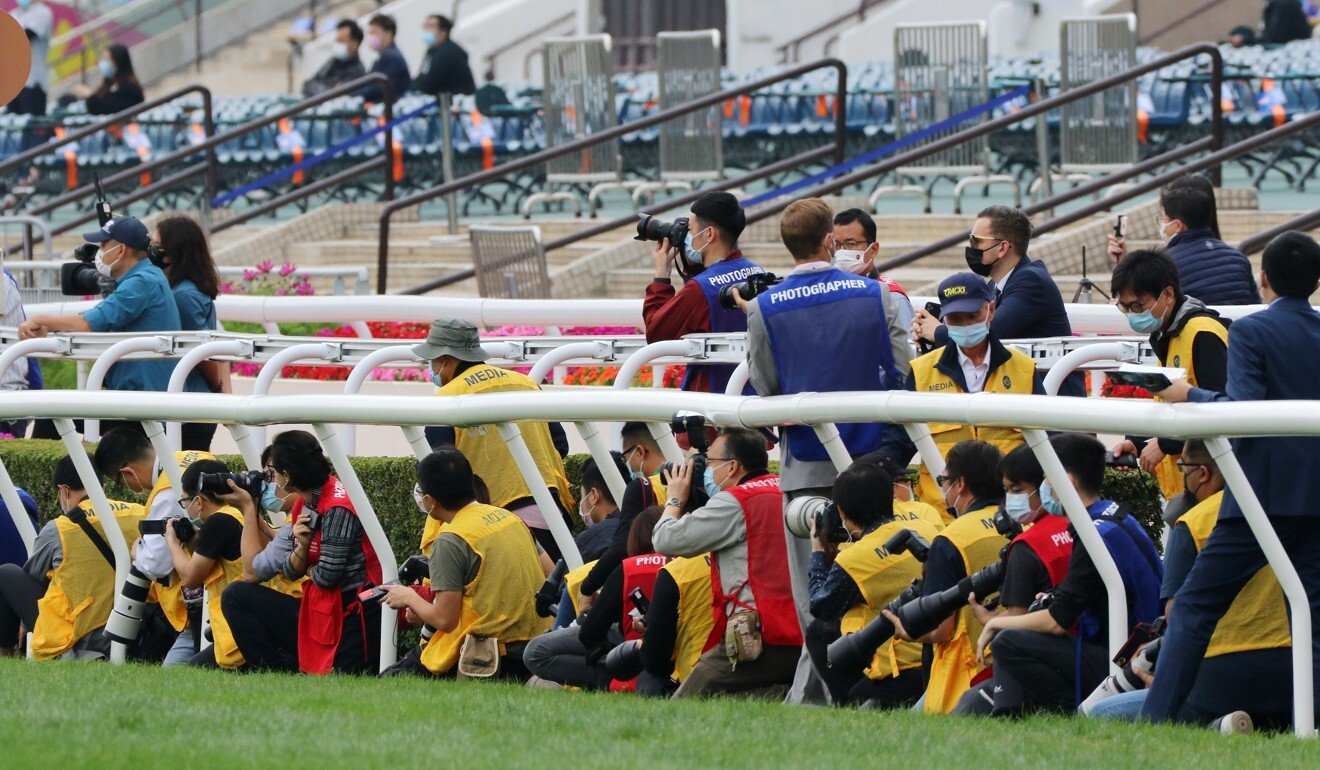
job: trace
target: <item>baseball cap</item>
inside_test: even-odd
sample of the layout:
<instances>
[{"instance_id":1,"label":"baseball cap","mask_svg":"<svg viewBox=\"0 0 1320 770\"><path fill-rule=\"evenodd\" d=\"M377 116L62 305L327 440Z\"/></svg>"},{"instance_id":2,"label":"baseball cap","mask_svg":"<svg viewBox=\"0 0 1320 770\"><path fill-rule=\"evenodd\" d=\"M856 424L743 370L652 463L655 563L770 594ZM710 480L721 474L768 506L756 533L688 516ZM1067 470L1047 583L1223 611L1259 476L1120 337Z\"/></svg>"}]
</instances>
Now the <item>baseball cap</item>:
<instances>
[{"instance_id":1,"label":"baseball cap","mask_svg":"<svg viewBox=\"0 0 1320 770\"><path fill-rule=\"evenodd\" d=\"M491 355L482 348L477 327L470 321L460 318L438 318L433 322L426 341L413 347L411 352L418 358L424 360L433 360L442 356L448 355L462 361L479 362L487 360Z\"/></svg>"},{"instance_id":2,"label":"baseball cap","mask_svg":"<svg viewBox=\"0 0 1320 770\"><path fill-rule=\"evenodd\" d=\"M137 219L132 217L117 217L110 220L99 230L83 234L84 240L91 243L99 244L112 240L122 243L129 248L138 251L147 251L150 245L150 239L148 231L145 225Z\"/></svg>"},{"instance_id":3,"label":"baseball cap","mask_svg":"<svg viewBox=\"0 0 1320 770\"><path fill-rule=\"evenodd\" d=\"M979 311L985 303L995 301L994 293L985 279L971 272L961 272L947 278L941 282L938 288L937 296L941 304L940 317L941 321L950 313L970 313Z\"/></svg>"}]
</instances>

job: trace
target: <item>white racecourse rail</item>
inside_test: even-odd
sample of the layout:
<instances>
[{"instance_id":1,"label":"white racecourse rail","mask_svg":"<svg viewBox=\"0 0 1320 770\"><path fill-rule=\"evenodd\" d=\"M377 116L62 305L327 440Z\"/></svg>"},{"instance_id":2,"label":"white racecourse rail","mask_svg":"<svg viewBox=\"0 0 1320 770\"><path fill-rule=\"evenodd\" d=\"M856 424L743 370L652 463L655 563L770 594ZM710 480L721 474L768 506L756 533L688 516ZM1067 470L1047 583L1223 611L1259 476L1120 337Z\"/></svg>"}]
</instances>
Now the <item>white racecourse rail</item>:
<instances>
[{"instance_id":1,"label":"white racecourse rail","mask_svg":"<svg viewBox=\"0 0 1320 770\"><path fill-rule=\"evenodd\" d=\"M224 295L217 299L217 314L221 322L246 322L270 325L285 322L334 323L357 323L369 321L429 322L437 317L450 316L467 318L480 326L495 327L507 325L576 326L629 326L639 328L643 325L641 300L597 299L567 300L515 300L418 296L255 297L236 295ZM1067 308L1073 332L1079 334L1131 334L1123 316L1114 306L1106 304L1068 304ZM29 316L40 314L59 315L84 312L93 305L92 301L32 304L26 309ZM1222 306L1213 308L1226 318L1235 319L1259 310L1265 306ZM929 298L912 299L914 307L922 307Z\"/></svg>"},{"instance_id":2,"label":"white racecourse rail","mask_svg":"<svg viewBox=\"0 0 1320 770\"><path fill-rule=\"evenodd\" d=\"M1115 650L1122 640L1127 612L1116 569L1056 456L1043 430L1159 435L1177 439L1205 438L1281 584L1290 606L1293 638L1295 724L1298 735L1314 736L1311 619L1305 590L1232 451L1229 437L1320 435L1320 411L1314 402L1263 402L1172 405L1130 400L1086 400L1043 396L939 394L900 392L807 394L766 398L648 390L548 391L438 397L346 395L249 396L154 393L147 399L135 393L57 391L8 393L0 402L0 420L42 417L55 418L100 517L114 516L70 420L77 418L142 420L159 445L168 448L158 422L216 422L239 427L310 422L350 495L380 558L386 581L398 576L394 553L334 429L335 423L393 425L409 428L438 424L457 426L498 425L524 476L539 498L549 496L513 423L519 420L668 422L677 411L698 412L716 426L766 427L791 423L830 426L834 423L882 421L908 425L932 421L1023 428L1053 487L1060 490L1069 520L1098 561L1109 592L1110 648ZM121 583L127 568L127 544L116 526L105 528L118 559ZM388 615L382 618L382 666L393 660L395 623ZM547 518L570 561L581 561L559 516Z\"/></svg>"}]
</instances>

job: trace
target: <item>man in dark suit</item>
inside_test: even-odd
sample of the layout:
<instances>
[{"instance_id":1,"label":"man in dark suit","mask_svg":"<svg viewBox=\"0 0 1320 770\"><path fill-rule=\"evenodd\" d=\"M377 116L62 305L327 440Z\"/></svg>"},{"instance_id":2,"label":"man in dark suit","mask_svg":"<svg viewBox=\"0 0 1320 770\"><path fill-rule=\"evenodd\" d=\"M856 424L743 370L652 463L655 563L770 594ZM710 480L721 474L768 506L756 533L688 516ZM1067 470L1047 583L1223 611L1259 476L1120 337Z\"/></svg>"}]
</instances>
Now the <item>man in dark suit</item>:
<instances>
[{"instance_id":1,"label":"man in dark suit","mask_svg":"<svg viewBox=\"0 0 1320 770\"><path fill-rule=\"evenodd\" d=\"M1072 330L1060 291L1043 263L1026 255L1032 232L1030 220L1019 210L1008 206L996 205L985 208L977 215L965 253L969 269L989 281L996 294L995 311L990 330L994 337L1000 340L1072 336ZM913 326L914 336L942 347L948 342L947 328L936 317L921 308L917 310ZM1074 372L1061 386L1060 395L1085 396L1084 379L1080 372Z\"/></svg>"},{"instance_id":2,"label":"man in dark suit","mask_svg":"<svg viewBox=\"0 0 1320 770\"><path fill-rule=\"evenodd\" d=\"M1261 282L1269 308L1236 321L1229 330L1227 395L1191 387L1181 380L1159 394L1168 402L1197 401L1320 400L1320 369L1314 362L1315 351L1320 350L1320 314L1308 304L1320 281L1320 245L1303 233L1289 232L1278 237L1265 249ZM1218 522L1173 602L1153 684L1142 714L1156 722L1175 718L1193 685L1215 626L1246 583L1267 561L1231 490L1224 497ZM1314 480L1320 477L1320 437L1239 438L1233 442L1234 452L1272 526L1293 563L1308 594L1313 622L1320 619L1320 507L1316 504ZM1320 636L1312 634L1313 674L1320 671ZM1294 635L1294 644L1307 642Z\"/></svg>"}]
</instances>

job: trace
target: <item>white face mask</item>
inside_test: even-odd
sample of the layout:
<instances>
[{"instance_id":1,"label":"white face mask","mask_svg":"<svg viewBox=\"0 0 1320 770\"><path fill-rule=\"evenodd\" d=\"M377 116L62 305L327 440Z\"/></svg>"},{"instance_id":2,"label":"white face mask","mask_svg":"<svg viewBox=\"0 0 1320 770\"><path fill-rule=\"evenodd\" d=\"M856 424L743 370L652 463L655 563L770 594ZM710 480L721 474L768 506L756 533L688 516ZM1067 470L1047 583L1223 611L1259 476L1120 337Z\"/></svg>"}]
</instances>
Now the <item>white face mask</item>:
<instances>
[{"instance_id":1,"label":"white face mask","mask_svg":"<svg viewBox=\"0 0 1320 770\"><path fill-rule=\"evenodd\" d=\"M421 490L419 485L415 484L413 492L413 498L418 509L422 513L429 516L431 511L425 506L424 501L425 496Z\"/></svg>"},{"instance_id":2,"label":"white face mask","mask_svg":"<svg viewBox=\"0 0 1320 770\"><path fill-rule=\"evenodd\" d=\"M98 273L104 277L108 278L112 277L112 266L104 261L105 254L99 248L94 257L94 266Z\"/></svg>"},{"instance_id":3,"label":"white face mask","mask_svg":"<svg viewBox=\"0 0 1320 770\"><path fill-rule=\"evenodd\" d=\"M342 61L349 59L350 55L347 44L345 43L337 42L333 44L331 51L331 55L334 59Z\"/></svg>"},{"instance_id":4,"label":"white face mask","mask_svg":"<svg viewBox=\"0 0 1320 770\"><path fill-rule=\"evenodd\" d=\"M834 252L834 267L846 272L859 275L865 273L867 269L867 264L865 258L865 251L859 250L839 249Z\"/></svg>"},{"instance_id":5,"label":"white face mask","mask_svg":"<svg viewBox=\"0 0 1320 770\"><path fill-rule=\"evenodd\" d=\"M594 507L587 504L587 496L584 495L579 504L579 512L580 518L584 526L590 528L595 522L592 515L592 511Z\"/></svg>"},{"instance_id":6,"label":"white face mask","mask_svg":"<svg viewBox=\"0 0 1320 770\"><path fill-rule=\"evenodd\" d=\"M1176 234L1177 233L1167 233L1167 228L1177 220L1170 220L1161 226L1159 232L1160 240L1165 244L1169 243Z\"/></svg>"}]
</instances>

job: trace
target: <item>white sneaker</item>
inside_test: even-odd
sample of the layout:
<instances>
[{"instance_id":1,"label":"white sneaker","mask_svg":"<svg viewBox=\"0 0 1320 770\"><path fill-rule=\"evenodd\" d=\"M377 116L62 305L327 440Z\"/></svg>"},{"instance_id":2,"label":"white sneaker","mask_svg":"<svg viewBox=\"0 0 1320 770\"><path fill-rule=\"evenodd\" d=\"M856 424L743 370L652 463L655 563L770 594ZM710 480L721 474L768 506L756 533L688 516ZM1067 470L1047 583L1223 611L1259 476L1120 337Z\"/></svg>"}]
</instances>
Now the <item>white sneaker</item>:
<instances>
[{"instance_id":1,"label":"white sneaker","mask_svg":"<svg viewBox=\"0 0 1320 770\"><path fill-rule=\"evenodd\" d=\"M1254 732L1254 723L1247 712L1238 710L1230 713L1222 717L1212 724L1222 734L1250 734Z\"/></svg>"},{"instance_id":2,"label":"white sneaker","mask_svg":"<svg viewBox=\"0 0 1320 770\"><path fill-rule=\"evenodd\" d=\"M526 687L535 689L552 690L560 690L564 689L563 685L549 680L543 679L537 676L531 676L526 683Z\"/></svg>"}]
</instances>

